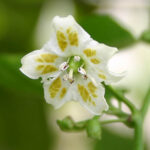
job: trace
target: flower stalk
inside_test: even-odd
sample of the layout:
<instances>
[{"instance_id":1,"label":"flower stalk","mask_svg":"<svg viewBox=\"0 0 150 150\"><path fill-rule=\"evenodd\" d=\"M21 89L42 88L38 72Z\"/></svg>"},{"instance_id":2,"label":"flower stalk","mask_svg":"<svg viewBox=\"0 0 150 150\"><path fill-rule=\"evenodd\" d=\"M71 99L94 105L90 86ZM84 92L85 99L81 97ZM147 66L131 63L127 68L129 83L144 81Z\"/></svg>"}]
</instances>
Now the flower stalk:
<instances>
[{"instance_id":1,"label":"flower stalk","mask_svg":"<svg viewBox=\"0 0 150 150\"><path fill-rule=\"evenodd\" d=\"M140 110L139 110L127 99L117 91L112 88L113 87L107 86L107 89L109 89L114 97L119 101L117 102L122 102L126 104L131 110L131 114L126 113L121 110L121 107L117 108L111 104L109 110L104 112L105 114L109 115L113 115L117 117L118 117L118 119L104 120L99 120L99 124L100 126L113 123L122 123L126 125L134 130L134 150L144 150L143 130L143 126L144 118L146 114L150 101L150 88L147 92L146 96L145 96L143 104ZM71 131L81 131L85 130L88 124L89 120L98 119L101 117L99 116L95 116L91 119L79 122L74 122L74 126ZM60 124L59 125L60 127Z\"/></svg>"}]
</instances>

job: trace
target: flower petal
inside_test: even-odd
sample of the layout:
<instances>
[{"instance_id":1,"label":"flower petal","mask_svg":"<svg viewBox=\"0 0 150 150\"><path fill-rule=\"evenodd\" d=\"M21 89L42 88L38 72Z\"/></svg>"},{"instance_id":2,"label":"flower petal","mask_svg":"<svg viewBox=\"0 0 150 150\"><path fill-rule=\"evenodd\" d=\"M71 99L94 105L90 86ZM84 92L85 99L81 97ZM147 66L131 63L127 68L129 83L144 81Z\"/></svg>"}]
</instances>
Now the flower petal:
<instances>
[{"instance_id":1,"label":"flower petal","mask_svg":"<svg viewBox=\"0 0 150 150\"><path fill-rule=\"evenodd\" d=\"M90 41L83 50L83 54L82 54L87 63L86 66L87 66L86 70L88 75L91 76L92 76L99 82L100 82L104 81L106 84L118 81L119 80L123 77L123 74L116 74L109 71L108 66L108 62L111 57L112 57L115 52L117 52L117 48L111 47L108 46L103 44L99 44L99 43L93 40ZM94 71L95 73L95 74L93 73Z\"/></svg>"},{"instance_id":2,"label":"flower petal","mask_svg":"<svg viewBox=\"0 0 150 150\"><path fill-rule=\"evenodd\" d=\"M89 110L91 112L96 115L102 114L100 113L105 110L105 111L108 110L108 106L104 97L105 90L104 90L103 86L99 83L94 82L88 78L87 80L79 80L76 87L76 90L78 94L77 95L77 99L81 104L83 106Z\"/></svg>"},{"instance_id":3,"label":"flower petal","mask_svg":"<svg viewBox=\"0 0 150 150\"><path fill-rule=\"evenodd\" d=\"M53 21L52 22L52 26L51 37L50 41L46 44L45 48L48 48L50 44L56 51L56 53L58 53L62 55L63 56L69 56L70 54L79 53L80 53L80 47L85 44L85 43L91 39L89 34L81 28L81 27L74 19L70 14L69 16L65 17L60 17L58 16L54 17Z\"/></svg>"},{"instance_id":4,"label":"flower petal","mask_svg":"<svg viewBox=\"0 0 150 150\"><path fill-rule=\"evenodd\" d=\"M51 80L47 82L44 82L44 86L43 84L44 89L44 93L46 102L53 105L55 108L56 109L60 108L64 103L70 100L72 100L73 96L71 91L73 91L70 89L72 89L69 82L64 81L63 79L63 75L62 74L58 76L58 77Z\"/></svg>"},{"instance_id":5,"label":"flower petal","mask_svg":"<svg viewBox=\"0 0 150 150\"><path fill-rule=\"evenodd\" d=\"M63 63L63 58L55 54L51 51L47 51L42 49L43 50L36 50L26 55L21 59L22 67L20 69L24 74L33 79L37 79L37 78L41 77L45 78L52 77L56 76L59 72L59 65L62 61Z\"/></svg>"}]
</instances>

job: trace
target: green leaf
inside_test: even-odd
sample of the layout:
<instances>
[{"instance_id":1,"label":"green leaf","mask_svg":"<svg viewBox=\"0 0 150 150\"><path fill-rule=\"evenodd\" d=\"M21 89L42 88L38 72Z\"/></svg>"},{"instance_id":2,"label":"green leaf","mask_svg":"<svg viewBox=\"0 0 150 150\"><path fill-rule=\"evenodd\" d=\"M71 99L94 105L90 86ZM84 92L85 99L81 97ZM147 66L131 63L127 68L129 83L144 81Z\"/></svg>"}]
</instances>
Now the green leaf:
<instances>
[{"instance_id":1,"label":"green leaf","mask_svg":"<svg viewBox=\"0 0 150 150\"><path fill-rule=\"evenodd\" d=\"M144 31L141 36L141 39L146 42L149 43L150 43L150 29L145 31Z\"/></svg>"},{"instance_id":2,"label":"green leaf","mask_svg":"<svg viewBox=\"0 0 150 150\"><path fill-rule=\"evenodd\" d=\"M11 90L9 90L5 87L0 87L1 94L0 95L0 145L0 149L3 150L51 150L53 149L54 137L54 131L51 125L52 124L47 124L46 116L47 116L46 106L44 100L37 96L35 96L30 93L25 92L21 95L19 90L18 93ZM14 87L15 89L15 84Z\"/></svg>"},{"instance_id":3,"label":"green leaf","mask_svg":"<svg viewBox=\"0 0 150 150\"><path fill-rule=\"evenodd\" d=\"M13 90L16 93L20 94L31 93L42 97L43 95L42 85L39 80L33 80L25 76L19 69L21 66L21 55L14 55L6 54L8 55L1 54L0 57L0 71L1 69L0 78L0 86L9 90Z\"/></svg>"},{"instance_id":4,"label":"green leaf","mask_svg":"<svg viewBox=\"0 0 150 150\"><path fill-rule=\"evenodd\" d=\"M33 49L34 45L33 34L34 36L35 28L38 20L39 14L40 16L40 11L43 5L44 1L42 0L12 0L1 0L0 3L0 19L1 17L0 24L0 28L1 26L0 33L0 38L1 52L26 52L32 49Z\"/></svg>"},{"instance_id":5,"label":"green leaf","mask_svg":"<svg viewBox=\"0 0 150 150\"><path fill-rule=\"evenodd\" d=\"M89 120L87 123L86 129L88 136L89 137L95 139L101 139L101 127L99 121L99 120L94 118L94 119Z\"/></svg>"},{"instance_id":6,"label":"green leaf","mask_svg":"<svg viewBox=\"0 0 150 150\"><path fill-rule=\"evenodd\" d=\"M110 46L119 47L117 48L122 48L130 45L134 43L135 41L135 40L131 33L126 29L114 20L112 17L105 15L92 14L85 16L85 15L78 18L78 21L81 26L90 34L93 39L99 41L100 43L104 43Z\"/></svg>"}]
</instances>

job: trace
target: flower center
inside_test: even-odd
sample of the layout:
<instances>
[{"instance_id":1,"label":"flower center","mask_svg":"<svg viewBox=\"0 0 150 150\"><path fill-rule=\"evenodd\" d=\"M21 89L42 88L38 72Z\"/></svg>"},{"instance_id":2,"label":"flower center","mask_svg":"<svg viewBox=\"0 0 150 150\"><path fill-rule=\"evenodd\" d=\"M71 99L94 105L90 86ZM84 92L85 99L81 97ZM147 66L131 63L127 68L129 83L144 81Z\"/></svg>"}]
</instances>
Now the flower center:
<instances>
[{"instance_id":1,"label":"flower center","mask_svg":"<svg viewBox=\"0 0 150 150\"><path fill-rule=\"evenodd\" d=\"M63 71L65 71L66 69L67 73L64 77L64 80L67 81L67 80L71 83L75 82L74 81L73 75L75 74L79 74L77 73L81 74L84 79L87 79L86 71L84 69L85 63L84 65L84 60L79 56L71 56L68 60L67 62L63 62L60 66L60 70Z\"/></svg>"},{"instance_id":2,"label":"flower center","mask_svg":"<svg viewBox=\"0 0 150 150\"><path fill-rule=\"evenodd\" d=\"M72 69L74 73L77 73L79 68L79 67L84 66L84 62L83 59L79 56L71 56L68 63L69 67L68 66L68 71L70 71Z\"/></svg>"}]
</instances>

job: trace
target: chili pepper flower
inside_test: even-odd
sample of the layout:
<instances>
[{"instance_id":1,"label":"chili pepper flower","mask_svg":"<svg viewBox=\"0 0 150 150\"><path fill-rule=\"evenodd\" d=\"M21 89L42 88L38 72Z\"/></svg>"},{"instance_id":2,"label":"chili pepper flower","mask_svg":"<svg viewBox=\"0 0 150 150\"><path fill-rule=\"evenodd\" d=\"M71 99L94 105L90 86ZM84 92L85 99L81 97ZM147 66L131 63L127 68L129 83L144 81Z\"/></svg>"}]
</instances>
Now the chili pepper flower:
<instances>
[{"instance_id":1,"label":"chili pepper flower","mask_svg":"<svg viewBox=\"0 0 150 150\"><path fill-rule=\"evenodd\" d=\"M51 37L47 44L44 45L40 50L36 50L24 56L21 61L22 65L20 69L25 75L32 79L38 79L40 76L42 79L44 90L45 100L56 108L60 107L65 103L71 100L78 101L84 107L94 114L98 115L103 111L108 109L108 106L104 97L105 91L101 83L102 82L109 84L118 80L121 79L121 76L112 74L108 69L107 65L108 61L111 57L117 50L116 48L110 47L103 44L99 43L91 38L89 34L75 21L73 17L69 15L70 16L65 17L61 17L57 16L52 20L51 30L52 29Z\"/></svg>"}]
</instances>

